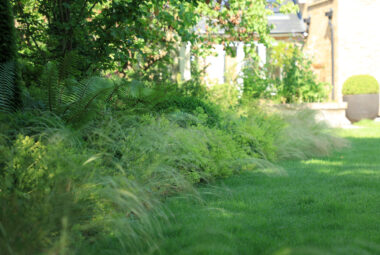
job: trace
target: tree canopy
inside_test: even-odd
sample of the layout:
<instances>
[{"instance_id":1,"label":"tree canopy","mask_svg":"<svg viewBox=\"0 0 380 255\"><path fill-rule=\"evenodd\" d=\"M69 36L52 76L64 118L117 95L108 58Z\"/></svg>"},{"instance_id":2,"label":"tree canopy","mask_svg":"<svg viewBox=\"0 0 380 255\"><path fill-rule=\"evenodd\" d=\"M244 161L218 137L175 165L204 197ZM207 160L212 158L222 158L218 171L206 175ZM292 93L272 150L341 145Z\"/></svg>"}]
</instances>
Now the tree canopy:
<instances>
[{"instance_id":1,"label":"tree canopy","mask_svg":"<svg viewBox=\"0 0 380 255\"><path fill-rule=\"evenodd\" d=\"M48 61L62 58L69 52L75 52L80 58L81 70L88 70L117 71L125 76L131 73L143 73L161 65L166 66L172 59L170 52L177 49L180 42L190 42L194 50L199 53L211 48L213 43L224 44L228 49L230 41L244 41L249 43L255 40L266 43L271 40L269 34L270 30L265 17L273 12L267 7L267 0L232 0L226 1L194 0L65 0L13 0L14 11L17 19L17 27L21 38L20 43L20 51L22 58L36 65L42 65ZM206 34L199 34L195 28L201 19L207 19ZM214 36L217 30L224 30L224 36Z\"/></svg>"}]
</instances>

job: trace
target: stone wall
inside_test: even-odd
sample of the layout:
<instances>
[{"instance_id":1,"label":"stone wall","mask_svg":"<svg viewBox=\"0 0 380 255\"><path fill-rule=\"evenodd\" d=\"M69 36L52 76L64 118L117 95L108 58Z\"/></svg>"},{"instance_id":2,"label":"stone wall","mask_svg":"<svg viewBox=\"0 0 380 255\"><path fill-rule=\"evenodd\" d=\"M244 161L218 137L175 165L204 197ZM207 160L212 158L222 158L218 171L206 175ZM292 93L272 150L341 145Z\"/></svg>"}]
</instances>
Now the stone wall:
<instances>
[{"instance_id":1,"label":"stone wall","mask_svg":"<svg viewBox=\"0 0 380 255\"><path fill-rule=\"evenodd\" d=\"M331 37L330 28L328 24L328 19L324 13L330 10L330 8L334 10L333 26L335 33L334 43L337 44L337 34L338 30L336 22L337 12L337 0L310 0L301 6L301 11L304 18L311 17L311 22L309 28L308 35L305 41L304 52L313 58L313 68L321 81L324 82L332 83L331 53ZM337 51L335 51L335 58L337 55ZM335 68L337 68L337 64L335 64ZM335 83L338 81L335 78Z\"/></svg>"},{"instance_id":2,"label":"stone wall","mask_svg":"<svg viewBox=\"0 0 380 255\"><path fill-rule=\"evenodd\" d=\"M338 49L337 64L338 68L337 79L337 83L341 86L349 76L359 74L369 74L375 77L380 83L380 33L378 28L380 16L380 0L339 0L338 7L338 21L337 26L339 27L338 38Z\"/></svg>"}]
</instances>

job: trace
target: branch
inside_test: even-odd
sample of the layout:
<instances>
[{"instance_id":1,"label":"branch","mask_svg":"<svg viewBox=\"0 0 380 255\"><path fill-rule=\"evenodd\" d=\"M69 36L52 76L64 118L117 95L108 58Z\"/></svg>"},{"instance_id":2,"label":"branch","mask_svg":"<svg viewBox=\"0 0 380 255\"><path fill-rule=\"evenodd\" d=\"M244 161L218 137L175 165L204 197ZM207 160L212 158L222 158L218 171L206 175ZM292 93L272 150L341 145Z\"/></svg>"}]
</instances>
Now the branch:
<instances>
[{"instance_id":1,"label":"branch","mask_svg":"<svg viewBox=\"0 0 380 255\"><path fill-rule=\"evenodd\" d=\"M157 57L154 56L150 58L150 59L143 69L145 71L147 70L157 62L162 59L166 56L168 52L164 52L164 53L160 55Z\"/></svg>"}]
</instances>

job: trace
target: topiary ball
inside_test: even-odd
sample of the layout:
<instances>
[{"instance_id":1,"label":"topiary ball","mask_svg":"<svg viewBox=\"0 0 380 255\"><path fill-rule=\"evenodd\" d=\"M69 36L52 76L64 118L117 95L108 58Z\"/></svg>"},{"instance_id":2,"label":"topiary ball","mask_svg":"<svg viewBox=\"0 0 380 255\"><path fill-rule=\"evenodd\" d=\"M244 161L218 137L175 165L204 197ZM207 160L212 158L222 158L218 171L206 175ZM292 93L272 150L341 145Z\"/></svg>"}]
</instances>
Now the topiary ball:
<instances>
[{"instance_id":1,"label":"topiary ball","mask_svg":"<svg viewBox=\"0 0 380 255\"><path fill-rule=\"evenodd\" d=\"M368 94L375 94L379 93L379 84L375 78L373 76L369 75L354 75L347 79L343 85L343 89L342 91L343 95L349 95Z\"/></svg>"}]
</instances>

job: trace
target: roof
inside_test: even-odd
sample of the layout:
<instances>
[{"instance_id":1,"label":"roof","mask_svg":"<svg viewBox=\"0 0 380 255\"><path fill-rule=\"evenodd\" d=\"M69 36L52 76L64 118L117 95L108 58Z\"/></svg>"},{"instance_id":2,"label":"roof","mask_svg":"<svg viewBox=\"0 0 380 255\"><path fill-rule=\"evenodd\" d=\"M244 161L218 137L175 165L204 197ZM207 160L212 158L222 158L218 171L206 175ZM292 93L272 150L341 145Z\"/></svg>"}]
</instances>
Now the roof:
<instances>
[{"instance_id":1,"label":"roof","mask_svg":"<svg viewBox=\"0 0 380 255\"><path fill-rule=\"evenodd\" d=\"M271 9L275 13L268 17L268 24L274 27L270 31L270 35L276 35L303 34L306 30L306 26L302 19L301 14L286 14L280 13L279 8L271 6L271 3L277 0L267 0L268 4L267 8ZM205 18L202 18L195 27L194 30L201 34L205 34L206 32L207 22ZM225 33L224 29L217 29L215 35L222 35ZM298 1L290 0L284 0L284 4L288 2L292 2L292 1L296 3Z\"/></svg>"},{"instance_id":2,"label":"roof","mask_svg":"<svg viewBox=\"0 0 380 255\"><path fill-rule=\"evenodd\" d=\"M271 30L271 34L289 34L302 33L306 32L306 27L303 21L299 17L297 14L287 14L275 13L274 15L268 16L268 24L273 25L273 29Z\"/></svg>"},{"instance_id":3,"label":"roof","mask_svg":"<svg viewBox=\"0 0 380 255\"><path fill-rule=\"evenodd\" d=\"M284 14L280 13L280 11L278 7L272 7L271 4L277 0L267 0L268 4L267 8L271 9L274 13L273 15L269 16L268 17L268 24L273 25L273 29L271 30L271 34L275 35L278 34L292 34L299 33L304 34L302 33L306 32L306 27L304 22L303 21L300 13L294 14ZM283 3L285 4L289 2L293 2L295 5L299 1L291 0L285 0Z\"/></svg>"}]
</instances>

